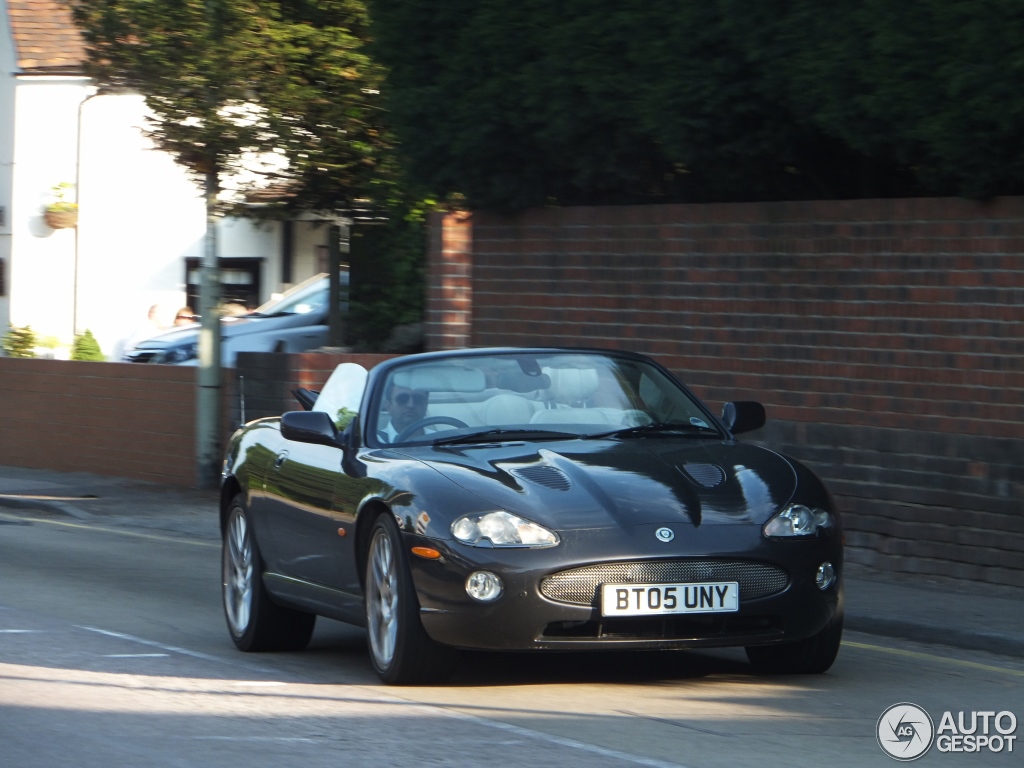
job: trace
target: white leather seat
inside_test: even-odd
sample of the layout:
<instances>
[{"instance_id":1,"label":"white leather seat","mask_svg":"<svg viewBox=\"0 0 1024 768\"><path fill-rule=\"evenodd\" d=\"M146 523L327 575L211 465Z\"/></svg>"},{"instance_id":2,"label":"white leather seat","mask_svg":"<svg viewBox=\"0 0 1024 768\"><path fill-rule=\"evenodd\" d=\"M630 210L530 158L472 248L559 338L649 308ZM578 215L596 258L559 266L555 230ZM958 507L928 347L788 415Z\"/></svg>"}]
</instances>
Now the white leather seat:
<instances>
[{"instance_id":1,"label":"white leather seat","mask_svg":"<svg viewBox=\"0 0 1024 768\"><path fill-rule=\"evenodd\" d=\"M536 410L532 402L521 396L509 394L501 394L493 397L486 401L483 408L484 423L489 426L495 426L515 424L529 424Z\"/></svg>"},{"instance_id":2,"label":"white leather seat","mask_svg":"<svg viewBox=\"0 0 1024 768\"><path fill-rule=\"evenodd\" d=\"M547 374L551 381L549 389L550 396L556 403L571 406L575 406L590 397L596 392L599 382L597 370L592 368L585 369L569 368L544 368L543 373Z\"/></svg>"}]
</instances>

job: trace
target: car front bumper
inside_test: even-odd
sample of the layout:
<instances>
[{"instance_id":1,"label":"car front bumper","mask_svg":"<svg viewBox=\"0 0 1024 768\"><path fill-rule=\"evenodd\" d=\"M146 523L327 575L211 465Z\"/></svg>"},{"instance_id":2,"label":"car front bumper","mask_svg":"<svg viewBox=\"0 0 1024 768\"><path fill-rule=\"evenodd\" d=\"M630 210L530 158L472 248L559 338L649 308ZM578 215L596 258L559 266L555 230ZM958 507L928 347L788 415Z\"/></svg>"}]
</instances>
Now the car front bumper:
<instances>
[{"instance_id":1,"label":"car front bumper","mask_svg":"<svg viewBox=\"0 0 1024 768\"><path fill-rule=\"evenodd\" d=\"M813 636L842 611L842 549L840 532L804 540L770 541L761 536L759 526L707 526L670 547L655 540L652 526L637 526L641 530L589 531L575 533L551 549L480 549L406 534L409 545L432 546L443 553L439 560L410 559L425 631L437 642L463 648L487 650L563 650L660 649L741 646L790 642ZM603 617L598 599L583 605L550 599L542 593L541 582L551 574L595 564L622 563L689 563L716 564L724 561L774 566L787 574L784 587L766 596L745 600L742 587L737 612L624 617ZM465 591L466 578L476 570L489 570L503 579L503 596L491 603L476 602ZM814 583L818 566L827 561L836 569L837 580L823 591Z\"/></svg>"}]
</instances>

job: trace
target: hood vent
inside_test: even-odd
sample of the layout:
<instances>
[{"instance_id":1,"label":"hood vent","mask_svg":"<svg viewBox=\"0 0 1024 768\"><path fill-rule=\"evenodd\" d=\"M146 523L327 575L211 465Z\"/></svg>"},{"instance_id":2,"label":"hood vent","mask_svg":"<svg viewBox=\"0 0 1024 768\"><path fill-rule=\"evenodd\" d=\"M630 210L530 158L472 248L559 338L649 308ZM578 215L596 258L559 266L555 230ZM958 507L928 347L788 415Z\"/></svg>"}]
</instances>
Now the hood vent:
<instances>
[{"instance_id":1,"label":"hood vent","mask_svg":"<svg viewBox=\"0 0 1024 768\"><path fill-rule=\"evenodd\" d=\"M560 470L555 467L547 465L535 465L512 470L512 474L526 481L558 491L568 491L572 486L570 479Z\"/></svg>"},{"instance_id":2,"label":"hood vent","mask_svg":"<svg viewBox=\"0 0 1024 768\"><path fill-rule=\"evenodd\" d=\"M682 470L686 476L701 486L708 488L712 488L721 484L725 478L725 472L718 465L703 463L687 463L682 466Z\"/></svg>"}]
</instances>

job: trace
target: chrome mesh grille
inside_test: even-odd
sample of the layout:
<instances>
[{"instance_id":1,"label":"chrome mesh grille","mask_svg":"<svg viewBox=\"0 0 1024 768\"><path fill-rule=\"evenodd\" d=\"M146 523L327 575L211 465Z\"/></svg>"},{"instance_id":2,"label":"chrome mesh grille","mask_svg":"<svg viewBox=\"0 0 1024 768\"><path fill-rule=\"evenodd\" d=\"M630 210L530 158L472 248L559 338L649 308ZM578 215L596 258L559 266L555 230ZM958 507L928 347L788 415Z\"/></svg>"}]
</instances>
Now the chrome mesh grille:
<instances>
[{"instance_id":1,"label":"chrome mesh grille","mask_svg":"<svg viewBox=\"0 0 1024 768\"><path fill-rule=\"evenodd\" d=\"M754 599L776 594L786 588L789 580L786 572L775 566L756 562L705 560L674 560L630 562L586 566L549 575L541 580L540 591L546 597L556 601L581 605L598 605L601 585L607 583L684 583L718 581L735 581L739 583L739 596L741 601Z\"/></svg>"},{"instance_id":2,"label":"chrome mesh grille","mask_svg":"<svg viewBox=\"0 0 1024 768\"><path fill-rule=\"evenodd\" d=\"M725 473L721 468L713 464L701 463L686 463L682 468L685 474L697 483L705 487L710 488L718 486L725 478Z\"/></svg>"}]
</instances>

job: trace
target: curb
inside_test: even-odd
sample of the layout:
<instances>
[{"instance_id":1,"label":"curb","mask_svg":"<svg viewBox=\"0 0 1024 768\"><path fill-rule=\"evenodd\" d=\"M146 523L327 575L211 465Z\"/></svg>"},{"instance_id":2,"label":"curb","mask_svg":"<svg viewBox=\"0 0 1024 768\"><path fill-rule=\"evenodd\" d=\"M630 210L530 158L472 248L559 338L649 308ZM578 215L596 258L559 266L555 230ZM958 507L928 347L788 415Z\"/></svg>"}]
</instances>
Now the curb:
<instances>
[{"instance_id":1,"label":"curb","mask_svg":"<svg viewBox=\"0 0 1024 768\"><path fill-rule=\"evenodd\" d=\"M4 507L18 509L29 509L49 511L64 515L81 520L93 520L95 515L80 509L76 509L73 504L52 499L41 499L29 497L18 497L11 495L0 496L0 508ZM82 498L82 501L94 500Z\"/></svg>"},{"instance_id":2,"label":"curb","mask_svg":"<svg viewBox=\"0 0 1024 768\"><path fill-rule=\"evenodd\" d=\"M845 628L850 630L878 636L902 639L923 643L950 646L966 650L972 650L1024 658L1024 639L1006 634L978 631L974 632L943 625L864 615L851 615L848 611L845 617Z\"/></svg>"}]
</instances>

